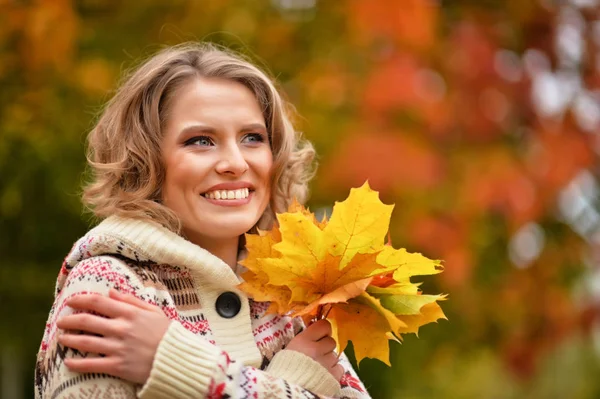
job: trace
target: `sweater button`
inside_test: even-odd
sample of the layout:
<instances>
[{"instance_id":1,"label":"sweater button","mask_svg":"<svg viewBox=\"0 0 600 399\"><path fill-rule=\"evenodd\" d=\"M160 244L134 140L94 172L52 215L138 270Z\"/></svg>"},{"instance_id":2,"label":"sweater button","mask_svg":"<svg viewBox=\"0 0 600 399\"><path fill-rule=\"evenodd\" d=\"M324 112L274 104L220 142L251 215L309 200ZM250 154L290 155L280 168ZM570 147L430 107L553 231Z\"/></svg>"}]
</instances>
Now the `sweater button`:
<instances>
[{"instance_id":1,"label":"sweater button","mask_svg":"<svg viewBox=\"0 0 600 399\"><path fill-rule=\"evenodd\" d=\"M241 301L237 294L233 292L224 292L217 298L216 303L216 310L219 315L224 318L232 318L238 314L241 308Z\"/></svg>"}]
</instances>

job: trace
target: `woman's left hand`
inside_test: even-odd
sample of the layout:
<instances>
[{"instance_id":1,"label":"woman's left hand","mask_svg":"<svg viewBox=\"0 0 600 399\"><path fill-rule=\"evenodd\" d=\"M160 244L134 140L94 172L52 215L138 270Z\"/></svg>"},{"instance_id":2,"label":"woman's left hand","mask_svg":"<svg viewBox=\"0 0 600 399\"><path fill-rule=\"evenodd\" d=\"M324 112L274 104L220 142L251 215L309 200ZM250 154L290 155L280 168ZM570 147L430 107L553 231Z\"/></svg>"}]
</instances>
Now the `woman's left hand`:
<instances>
[{"instance_id":1,"label":"woman's left hand","mask_svg":"<svg viewBox=\"0 0 600 399\"><path fill-rule=\"evenodd\" d=\"M123 294L111 289L108 297L100 295L78 295L68 300L66 304L76 310L87 312L92 311L103 316L86 313L79 313L63 317L57 321L57 327L66 331L59 335L58 342L63 345L80 351L100 354L104 357L72 358L65 359L65 365L72 371L84 373L104 373L136 383L144 384L149 376L156 350L171 321L158 307L147 303L131 295ZM87 334L82 335L67 332L79 329Z\"/></svg>"}]
</instances>

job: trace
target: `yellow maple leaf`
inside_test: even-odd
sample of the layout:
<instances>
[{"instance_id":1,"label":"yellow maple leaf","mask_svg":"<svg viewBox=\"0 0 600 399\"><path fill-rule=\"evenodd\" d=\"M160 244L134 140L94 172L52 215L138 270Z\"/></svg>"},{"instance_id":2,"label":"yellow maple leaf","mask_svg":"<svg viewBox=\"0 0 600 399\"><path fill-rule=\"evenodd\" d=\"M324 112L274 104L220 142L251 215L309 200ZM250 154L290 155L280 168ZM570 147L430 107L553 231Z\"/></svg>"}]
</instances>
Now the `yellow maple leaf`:
<instances>
[{"instance_id":1,"label":"yellow maple leaf","mask_svg":"<svg viewBox=\"0 0 600 399\"><path fill-rule=\"evenodd\" d=\"M352 189L347 200L335 204L330 220L317 221L314 215L294 200L288 212L277 215L278 226L271 231L247 236L248 257L241 263L249 270L242 275L244 281L239 287L257 301L271 301L270 311L302 317L308 324L315 318L326 317L331 323L339 351L344 350L349 341L353 342L358 363L365 357L377 358L389 365L389 340L399 340L402 333L418 333L419 326L445 317L437 301L445 299L445 295L423 295L416 284L409 281L412 276L437 274L443 270L440 261L431 260L418 253L410 253L404 249L395 249L384 241L388 230L393 205L385 205L378 199L378 194L365 183L361 188Z\"/></svg>"},{"instance_id":2,"label":"yellow maple leaf","mask_svg":"<svg viewBox=\"0 0 600 399\"><path fill-rule=\"evenodd\" d=\"M283 256L276 258L266 258L256 260L262 267L261 271L268 275L268 280L270 284L278 286L286 286L290 288L292 293L291 300L295 302L300 301L310 303L348 284L368 278L373 270L382 267L375 262L376 254L358 254L348 263L344 269L338 269L341 257L325 253L324 257L320 260L310 257L306 257L301 264L294 263L293 259L297 258L295 252L288 256L289 252L285 248L279 247Z\"/></svg>"},{"instance_id":3,"label":"yellow maple leaf","mask_svg":"<svg viewBox=\"0 0 600 399\"><path fill-rule=\"evenodd\" d=\"M377 260L378 264L385 265L389 269L395 269L393 276L394 280L399 281L417 275L430 275L439 273L443 271L443 267L440 261L429 259L419 253L408 253L405 248L398 249L385 245L379 254ZM379 270L376 273L382 272L386 270Z\"/></svg>"},{"instance_id":4,"label":"yellow maple leaf","mask_svg":"<svg viewBox=\"0 0 600 399\"><path fill-rule=\"evenodd\" d=\"M407 326L398 328L398 334L415 333L418 337L418 331L421 326L429 323L436 322L440 319L447 319L441 308L437 302L433 302L425 305L421 308L419 314L415 315L409 315L397 316ZM438 299L439 300L445 300L445 297Z\"/></svg>"},{"instance_id":5,"label":"yellow maple leaf","mask_svg":"<svg viewBox=\"0 0 600 399\"><path fill-rule=\"evenodd\" d=\"M367 182L362 187L351 189L348 199L342 202L336 202L330 219L323 230L326 236L326 242L329 252L333 255L341 255L340 269L344 267L356 253L376 252L383 249L385 236L388 231L393 205L385 205L378 199L378 193L371 190Z\"/></svg>"},{"instance_id":6,"label":"yellow maple leaf","mask_svg":"<svg viewBox=\"0 0 600 399\"><path fill-rule=\"evenodd\" d=\"M352 341L354 348L357 364L366 357L379 359L389 366L390 365L389 356L388 331L398 334L400 330L408 327L391 312L383 307L377 299L365 293L363 293L350 302L333 306L327 317L336 327L334 333L338 336L334 336L338 345L337 351L343 351L347 345L348 341ZM359 322L361 327L357 328Z\"/></svg>"},{"instance_id":7,"label":"yellow maple leaf","mask_svg":"<svg viewBox=\"0 0 600 399\"><path fill-rule=\"evenodd\" d=\"M345 302L349 299L356 297L362 294L370 283L371 278L351 282L342 286L312 302L302 309L294 313L297 316L313 315L318 306L322 306L330 304Z\"/></svg>"},{"instance_id":8,"label":"yellow maple leaf","mask_svg":"<svg viewBox=\"0 0 600 399\"><path fill-rule=\"evenodd\" d=\"M447 319L437 301L446 300L446 295L422 295L418 287L420 284L414 284L407 280L385 287L372 286L367 287L367 292L374 297L379 299L381 304L397 316L397 318L407 325L398 330L398 334L413 333L418 334L419 327L432 322L435 322L440 319Z\"/></svg>"},{"instance_id":9,"label":"yellow maple leaf","mask_svg":"<svg viewBox=\"0 0 600 399\"><path fill-rule=\"evenodd\" d=\"M296 213L298 212L309 218L314 224L322 230L327 224L327 220L326 215L323 215L323 219L320 222L317 220L315 215L302 205L294 198L292 202L288 208L287 213Z\"/></svg>"},{"instance_id":10,"label":"yellow maple leaf","mask_svg":"<svg viewBox=\"0 0 600 399\"><path fill-rule=\"evenodd\" d=\"M268 258L276 258L282 255L272 248L276 243L281 241L281 235L278 228L274 227L271 231L259 231L259 234L246 235L246 250L254 255L239 262L249 270L242 273L240 277L244 280L239 287L257 301L268 301L272 302L268 310L269 313L286 313L291 297L291 290L285 286L275 286L268 283L268 275L262 271L257 259Z\"/></svg>"}]
</instances>

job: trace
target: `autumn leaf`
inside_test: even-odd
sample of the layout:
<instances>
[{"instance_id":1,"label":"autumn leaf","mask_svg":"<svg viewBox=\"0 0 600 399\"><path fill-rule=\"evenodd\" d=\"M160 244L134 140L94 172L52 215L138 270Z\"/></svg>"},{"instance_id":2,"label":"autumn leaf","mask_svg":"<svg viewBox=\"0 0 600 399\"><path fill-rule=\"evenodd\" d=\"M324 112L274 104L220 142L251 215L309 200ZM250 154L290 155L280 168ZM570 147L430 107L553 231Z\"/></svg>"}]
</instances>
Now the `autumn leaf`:
<instances>
[{"instance_id":1,"label":"autumn leaf","mask_svg":"<svg viewBox=\"0 0 600 399\"><path fill-rule=\"evenodd\" d=\"M397 330L397 334L413 333L417 334L420 326L442 319L447 319L437 302L446 299L446 295L422 295L417 284L410 283L407 279L406 281L388 286L384 288L371 285L367 288L367 292L374 297L379 299L382 306L394 313L398 319L402 321L405 325Z\"/></svg>"},{"instance_id":2,"label":"autumn leaf","mask_svg":"<svg viewBox=\"0 0 600 399\"><path fill-rule=\"evenodd\" d=\"M268 309L269 313L286 313L291 297L291 291L286 286L275 286L268 284L268 278L262 273L256 274L249 272L244 272L241 277L245 280L238 287L245 292L256 301L271 302L270 308Z\"/></svg>"},{"instance_id":3,"label":"autumn leaf","mask_svg":"<svg viewBox=\"0 0 600 399\"><path fill-rule=\"evenodd\" d=\"M410 253L403 249L395 249L390 246L385 246L379 254L377 260L378 263L394 270L393 277L396 282L415 275L430 275L439 273L444 270L439 260L431 260L418 253Z\"/></svg>"},{"instance_id":4,"label":"autumn leaf","mask_svg":"<svg viewBox=\"0 0 600 399\"><path fill-rule=\"evenodd\" d=\"M422 307L426 305L437 301L444 297L440 295L384 295L379 297L382 306L391 311L396 315L415 315L419 314Z\"/></svg>"},{"instance_id":5,"label":"autumn leaf","mask_svg":"<svg viewBox=\"0 0 600 399\"><path fill-rule=\"evenodd\" d=\"M278 286L288 286L292 292L291 301L301 301L312 302L318 298L348 284L368 278L373 271L381 267L376 261L376 254L358 254L340 271L339 266L341 257L326 253L322 260L311 262L307 259L304 264L293 264L290 259L296 258L295 253L288 257L285 247L282 251L283 256L279 258L261 259L257 261L263 266L262 271L268 275L270 284Z\"/></svg>"},{"instance_id":6,"label":"autumn leaf","mask_svg":"<svg viewBox=\"0 0 600 399\"><path fill-rule=\"evenodd\" d=\"M343 256L339 268L344 267L354 255L358 253L375 252L383 249L385 236L388 231L393 205L385 205L379 200L377 192L370 189L367 182L361 188L351 190L350 195L346 201L336 203L329 221L323 231L327 237L327 245L331 254Z\"/></svg>"},{"instance_id":7,"label":"autumn leaf","mask_svg":"<svg viewBox=\"0 0 600 399\"><path fill-rule=\"evenodd\" d=\"M241 274L242 281L240 288L251 296L257 301L272 301L269 311L275 313L279 312L284 313L290 301L291 296L291 292L289 288L285 286L275 286L268 284L268 275L261 271L256 257L248 257L240 263L249 270ZM281 235L278 228L274 227L271 231L259 231L259 234L246 235L246 250L262 258L278 257L282 255L273 248L274 244L281 241Z\"/></svg>"},{"instance_id":8,"label":"autumn leaf","mask_svg":"<svg viewBox=\"0 0 600 399\"><path fill-rule=\"evenodd\" d=\"M441 308L437 302L433 302L425 305L420 309L419 314L399 316L398 318L406 324L406 327L400 327L398 330L398 337L401 334L413 333L418 336L419 327L429 323L436 322L440 319L447 319ZM445 300L445 297L437 299L440 300Z\"/></svg>"},{"instance_id":9,"label":"autumn leaf","mask_svg":"<svg viewBox=\"0 0 600 399\"><path fill-rule=\"evenodd\" d=\"M255 260L258 258L280 257L280 253L276 251L273 247L275 244L281 241L281 235L278 228L274 227L271 231L259 231L259 234L250 234L246 235L246 250L254 255L243 260L242 262L245 267L256 273L261 272Z\"/></svg>"},{"instance_id":10,"label":"autumn leaf","mask_svg":"<svg viewBox=\"0 0 600 399\"><path fill-rule=\"evenodd\" d=\"M330 304L345 302L349 299L362 294L370 283L371 278L365 279L349 283L338 288L332 292L325 295L310 304L300 311L296 312L295 315L298 316L312 315L317 307Z\"/></svg>"},{"instance_id":11,"label":"autumn leaf","mask_svg":"<svg viewBox=\"0 0 600 399\"><path fill-rule=\"evenodd\" d=\"M316 216L303 206L294 198L288 209L287 213L295 213L299 212L308 218L318 227L322 230L327 224L327 220L326 215L323 215L323 219L319 222L316 218Z\"/></svg>"},{"instance_id":12,"label":"autumn leaf","mask_svg":"<svg viewBox=\"0 0 600 399\"><path fill-rule=\"evenodd\" d=\"M352 340L358 363L365 357L377 358L389 365L389 340L400 340L400 334L416 333L421 325L446 317L437 304L445 295L422 295L418 284L410 281L412 276L437 274L443 270L440 261L431 260L418 253L410 253L404 249L394 249L389 241L385 242L393 206L383 204L366 182L361 188L352 189L347 200L335 204L330 219L319 222L312 213L294 201L287 212L277 215L278 226L271 231L246 236L247 258L241 262L248 270L240 276L245 280L238 286L256 301L271 301L268 311L302 317L308 323L317 318L327 318L332 324L333 336L341 352Z\"/></svg>"},{"instance_id":13,"label":"autumn leaf","mask_svg":"<svg viewBox=\"0 0 600 399\"><path fill-rule=\"evenodd\" d=\"M366 357L377 358L389 366L389 345L387 335L386 335L389 330L389 323L381 315L368 305L356 302L336 305L329 313L328 317L336 327L332 334L338 345L338 353L341 353L347 345L349 341L353 342L354 349L357 362ZM356 327L360 322L361 328Z\"/></svg>"},{"instance_id":14,"label":"autumn leaf","mask_svg":"<svg viewBox=\"0 0 600 399\"><path fill-rule=\"evenodd\" d=\"M360 362L364 357L378 358L390 367L388 340L394 338L402 329L406 329L407 325L379 303L379 300L363 292L357 299L346 304L339 304L332 308L329 317L335 320L336 330L336 340L341 351L347 346L348 341L352 341L357 362ZM362 328L355 328L359 322ZM392 330L392 337L387 335Z\"/></svg>"}]
</instances>

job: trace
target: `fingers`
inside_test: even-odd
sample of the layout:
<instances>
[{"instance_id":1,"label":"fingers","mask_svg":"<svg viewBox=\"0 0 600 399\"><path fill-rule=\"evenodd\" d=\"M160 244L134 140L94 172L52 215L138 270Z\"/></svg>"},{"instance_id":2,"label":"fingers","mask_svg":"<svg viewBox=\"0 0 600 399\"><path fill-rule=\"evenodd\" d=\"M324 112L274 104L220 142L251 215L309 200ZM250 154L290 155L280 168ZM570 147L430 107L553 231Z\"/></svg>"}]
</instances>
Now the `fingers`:
<instances>
[{"instance_id":1,"label":"fingers","mask_svg":"<svg viewBox=\"0 0 600 399\"><path fill-rule=\"evenodd\" d=\"M116 369L121 369L119 360L113 357L102 357L92 358L88 357L86 358L66 358L64 361L66 366L72 371L83 373L104 373L114 375Z\"/></svg>"},{"instance_id":2,"label":"fingers","mask_svg":"<svg viewBox=\"0 0 600 399\"><path fill-rule=\"evenodd\" d=\"M68 334L63 334L58 337L58 342L63 345L70 348L75 349L81 352L85 352L108 355L115 353L118 349L118 343L107 338L86 335Z\"/></svg>"},{"instance_id":3,"label":"fingers","mask_svg":"<svg viewBox=\"0 0 600 399\"><path fill-rule=\"evenodd\" d=\"M331 369L338 363L338 359L336 354L332 352L329 353L320 357L320 362L327 370Z\"/></svg>"},{"instance_id":4,"label":"fingers","mask_svg":"<svg viewBox=\"0 0 600 399\"><path fill-rule=\"evenodd\" d=\"M116 300L135 306L139 308L151 311L155 311L161 312L160 308L154 305L148 303L134 296L134 295L122 293L112 288L109 292L109 297Z\"/></svg>"},{"instance_id":5,"label":"fingers","mask_svg":"<svg viewBox=\"0 0 600 399\"><path fill-rule=\"evenodd\" d=\"M330 372L333 376L338 382L340 381L345 372L343 366L338 363L331 369L330 368Z\"/></svg>"},{"instance_id":6,"label":"fingers","mask_svg":"<svg viewBox=\"0 0 600 399\"><path fill-rule=\"evenodd\" d=\"M334 352L328 352L330 353L320 356L319 363L328 370L337 381L341 381L340 380L345 372L343 366L338 363L338 355Z\"/></svg>"},{"instance_id":7,"label":"fingers","mask_svg":"<svg viewBox=\"0 0 600 399\"><path fill-rule=\"evenodd\" d=\"M64 330L79 330L94 334L106 336L109 335L115 335L119 332L118 327L114 320L105 318L101 316L94 315L87 313L80 313L71 315L60 318L57 322L57 327Z\"/></svg>"},{"instance_id":8,"label":"fingers","mask_svg":"<svg viewBox=\"0 0 600 399\"><path fill-rule=\"evenodd\" d=\"M312 341L317 341L327 336L330 336L332 332L331 325L326 319L322 319L312 324L306 328L305 333Z\"/></svg>"},{"instance_id":9,"label":"fingers","mask_svg":"<svg viewBox=\"0 0 600 399\"><path fill-rule=\"evenodd\" d=\"M86 311L92 311L111 318L124 317L131 315L132 311L135 310L130 304L121 302L105 296L97 294L83 294L81 295L77 295L67 300L66 304L74 309Z\"/></svg>"},{"instance_id":10,"label":"fingers","mask_svg":"<svg viewBox=\"0 0 600 399\"><path fill-rule=\"evenodd\" d=\"M331 337L330 336L326 336L317 341L315 345L316 354L318 355L322 355L326 354L331 353L336 349L336 344L335 340ZM334 355L336 358L337 360L337 355Z\"/></svg>"}]
</instances>

